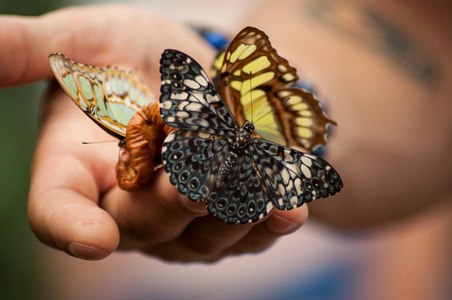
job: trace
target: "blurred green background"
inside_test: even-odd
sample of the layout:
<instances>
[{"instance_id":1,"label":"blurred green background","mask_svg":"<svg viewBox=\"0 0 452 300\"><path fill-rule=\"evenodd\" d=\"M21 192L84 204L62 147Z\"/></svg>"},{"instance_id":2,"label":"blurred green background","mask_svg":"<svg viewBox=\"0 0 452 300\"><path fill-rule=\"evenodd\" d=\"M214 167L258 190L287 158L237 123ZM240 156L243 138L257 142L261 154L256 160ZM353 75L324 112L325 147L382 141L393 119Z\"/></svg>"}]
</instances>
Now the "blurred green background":
<instances>
[{"instance_id":1,"label":"blurred green background","mask_svg":"<svg viewBox=\"0 0 452 300\"><path fill-rule=\"evenodd\" d=\"M28 298L36 293L36 284L33 273L36 268L37 258L36 251L37 241L32 234L27 221L27 201L32 155L38 131L38 117L39 96L43 89L43 83L2 90L0 90L0 121L5 130L3 130L2 145L0 149L1 164L0 195L0 239L1 243L0 252L1 267L0 276L0 299L11 299Z\"/></svg>"},{"instance_id":2,"label":"blurred green background","mask_svg":"<svg viewBox=\"0 0 452 300\"><path fill-rule=\"evenodd\" d=\"M40 298L39 284L37 276L38 256L38 247L39 243L30 230L27 219L27 201L32 157L38 133L38 115L41 95L46 85L45 81L6 89L0 89L0 122L2 126L2 141L0 149L1 170L0 187L0 286L0 299L35 299ZM63 6L61 1L42 0L30 1L23 1L1 0L0 5L0 14L39 15L59 7ZM6 56L0 59L8 59Z\"/></svg>"}]
</instances>

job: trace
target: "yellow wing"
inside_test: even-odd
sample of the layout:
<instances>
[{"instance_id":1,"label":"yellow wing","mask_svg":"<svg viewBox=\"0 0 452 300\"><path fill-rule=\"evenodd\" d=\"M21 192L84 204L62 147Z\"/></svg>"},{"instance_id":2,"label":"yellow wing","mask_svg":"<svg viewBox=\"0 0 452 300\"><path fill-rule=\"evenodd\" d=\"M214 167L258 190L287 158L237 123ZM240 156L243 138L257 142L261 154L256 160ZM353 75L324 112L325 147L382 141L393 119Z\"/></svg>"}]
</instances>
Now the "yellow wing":
<instances>
[{"instance_id":1,"label":"yellow wing","mask_svg":"<svg viewBox=\"0 0 452 300\"><path fill-rule=\"evenodd\" d=\"M327 125L336 123L326 116L318 101L312 93L292 86L299 79L296 69L289 65L288 61L278 55L264 32L252 27L246 27L232 41L226 51L220 53L217 57L212 68L214 81L221 96L241 125L246 120L255 122L256 132L264 138L281 144L301 146L310 152L319 146L326 144Z\"/></svg>"}]
</instances>

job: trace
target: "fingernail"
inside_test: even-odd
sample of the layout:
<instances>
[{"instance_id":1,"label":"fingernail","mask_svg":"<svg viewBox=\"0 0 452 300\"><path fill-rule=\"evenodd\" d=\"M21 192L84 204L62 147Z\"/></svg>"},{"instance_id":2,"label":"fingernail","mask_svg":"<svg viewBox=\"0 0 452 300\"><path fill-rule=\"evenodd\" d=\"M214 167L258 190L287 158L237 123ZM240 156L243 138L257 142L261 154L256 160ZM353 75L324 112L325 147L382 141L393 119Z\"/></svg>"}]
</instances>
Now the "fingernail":
<instances>
[{"instance_id":1,"label":"fingernail","mask_svg":"<svg viewBox=\"0 0 452 300\"><path fill-rule=\"evenodd\" d=\"M110 255L111 253L102 249L100 249L96 247L86 245L74 242L70 242L68 246L69 251L76 257L81 259L90 260L98 260L103 259Z\"/></svg>"},{"instance_id":2,"label":"fingernail","mask_svg":"<svg viewBox=\"0 0 452 300\"><path fill-rule=\"evenodd\" d=\"M301 225L298 223L292 222L288 220L283 218L277 214L273 214L270 219L266 222L269 229L275 233L282 234L289 233Z\"/></svg>"}]
</instances>

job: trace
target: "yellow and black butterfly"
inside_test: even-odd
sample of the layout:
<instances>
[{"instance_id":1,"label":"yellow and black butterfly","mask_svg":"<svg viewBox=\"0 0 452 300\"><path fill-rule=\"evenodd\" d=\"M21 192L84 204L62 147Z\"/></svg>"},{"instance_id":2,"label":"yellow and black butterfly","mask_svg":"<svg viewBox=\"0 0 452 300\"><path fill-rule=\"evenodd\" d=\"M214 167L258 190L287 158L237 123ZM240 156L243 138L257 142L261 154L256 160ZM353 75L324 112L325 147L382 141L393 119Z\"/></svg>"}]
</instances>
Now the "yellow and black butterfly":
<instances>
[{"instance_id":1,"label":"yellow and black butterfly","mask_svg":"<svg viewBox=\"0 0 452 300\"><path fill-rule=\"evenodd\" d=\"M127 124L135 113L148 104L156 101L150 87L146 85L137 79L134 72L126 72L114 67L108 67L105 69L89 65L76 63L60 53L54 53L49 56L49 62L52 70L57 80L76 105L83 111L103 129L107 132L121 141L121 146L125 137Z\"/></svg>"},{"instance_id":2,"label":"yellow and black butterfly","mask_svg":"<svg viewBox=\"0 0 452 300\"><path fill-rule=\"evenodd\" d=\"M257 134L264 138L280 144L299 146L309 151L313 151L318 147L326 144L327 126L336 123L327 117L315 96L308 91L293 86L299 78L296 69L289 65L288 61L277 54L276 50L272 47L267 35L261 30L251 27L245 27L232 41L226 51L220 52L215 61L212 70L212 76L214 84L220 95L241 125L245 120L252 121L252 116L264 116L255 125Z\"/></svg>"}]
</instances>

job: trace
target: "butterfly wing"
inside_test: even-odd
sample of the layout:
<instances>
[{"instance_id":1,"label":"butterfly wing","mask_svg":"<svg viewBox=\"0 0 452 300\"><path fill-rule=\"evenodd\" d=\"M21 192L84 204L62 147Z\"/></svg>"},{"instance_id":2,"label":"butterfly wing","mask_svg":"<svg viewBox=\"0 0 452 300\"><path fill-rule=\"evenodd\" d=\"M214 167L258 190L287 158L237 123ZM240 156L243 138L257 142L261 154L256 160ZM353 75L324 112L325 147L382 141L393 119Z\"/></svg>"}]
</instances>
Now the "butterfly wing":
<instances>
[{"instance_id":1,"label":"butterfly wing","mask_svg":"<svg viewBox=\"0 0 452 300\"><path fill-rule=\"evenodd\" d=\"M162 82L161 89L160 106L160 110L163 121L169 126L182 129L206 132L222 136L225 135L232 135L239 127L235 119L216 91L207 75L200 65L190 57L183 53L175 50L165 50L160 61L161 65L160 69Z\"/></svg>"},{"instance_id":2,"label":"butterfly wing","mask_svg":"<svg viewBox=\"0 0 452 300\"><path fill-rule=\"evenodd\" d=\"M243 151L226 179L218 185L213 185L205 199L209 212L213 214L220 219L232 223L240 223L255 222L266 216L273 207L282 210L289 210L295 208L319 198L325 198L336 194L342 189L343 184L339 175L329 163L318 157L300 152L288 147L254 137L249 147Z\"/></svg>"},{"instance_id":3,"label":"butterfly wing","mask_svg":"<svg viewBox=\"0 0 452 300\"><path fill-rule=\"evenodd\" d=\"M274 206L281 210L289 210L319 198L323 198L334 195L340 191L343 185L339 175L332 166L319 157L302 153L293 149L260 139L253 139L252 145L242 153L234 165L229 174L222 182L218 183L217 178L219 170L230 150L230 143L225 139L216 135L191 131L179 130L170 134L166 140L162 152L162 159L165 169L169 175L171 183L177 187L182 194L186 194L192 201L205 201L209 212L221 220L231 223L242 223L255 222L267 215Z\"/></svg>"},{"instance_id":4,"label":"butterfly wing","mask_svg":"<svg viewBox=\"0 0 452 300\"><path fill-rule=\"evenodd\" d=\"M229 144L227 140L213 134L192 131L178 130L169 134L164 143L162 150L162 161L166 171L169 175L171 183L177 187L182 194L186 194L191 200L198 201L202 201L210 194L214 187L215 178L229 150Z\"/></svg>"},{"instance_id":5,"label":"butterfly wing","mask_svg":"<svg viewBox=\"0 0 452 300\"><path fill-rule=\"evenodd\" d=\"M226 179L206 196L206 204L210 213L229 223L240 223L255 222L264 217L275 207L280 210L289 210L295 208L319 198L325 198L336 194L342 189L343 184L339 175L330 164L318 157L306 154L278 144L253 137L253 142L241 155Z\"/></svg>"},{"instance_id":6,"label":"butterfly wing","mask_svg":"<svg viewBox=\"0 0 452 300\"><path fill-rule=\"evenodd\" d=\"M150 103L156 102L156 99L151 90L150 87L138 80L134 72L127 73L115 67L107 67L104 73L103 88L104 94L106 101L102 101L100 102L108 104L104 111L111 110L119 124L127 125L134 114Z\"/></svg>"},{"instance_id":7,"label":"butterfly wing","mask_svg":"<svg viewBox=\"0 0 452 300\"><path fill-rule=\"evenodd\" d=\"M298 80L296 69L289 65L288 61L278 55L276 51L271 45L265 33L255 28L247 27L240 32L233 40L225 52L221 53L215 61L213 67L214 81L218 84L221 96L232 111L240 124L246 120L253 121L253 117L265 116L255 124L257 133L265 138L281 144L300 146L310 151L321 145L326 143L327 124L336 124L325 115L316 98L309 92L298 88L288 87ZM265 114L269 112L274 108L274 113ZM290 97L288 101L281 105L280 104Z\"/></svg>"},{"instance_id":8,"label":"butterfly wing","mask_svg":"<svg viewBox=\"0 0 452 300\"><path fill-rule=\"evenodd\" d=\"M162 160L166 171L169 175L171 183L176 186L181 193L187 195L191 200L198 201L206 200L207 210L221 220L231 223L240 223L255 222L267 215L273 206L266 192L264 183L258 174L256 165L248 153L240 156L226 179L221 182L217 182L218 173L230 150L230 143L224 138L213 134L182 130L178 130L171 133L165 141L162 151Z\"/></svg>"},{"instance_id":9,"label":"butterfly wing","mask_svg":"<svg viewBox=\"0 0 452 300\"><path fill-rule=\"evenodd\" d=\"M327 143L328 124L336 124L335 122L326 117L324 112L314 94L303 89L290 87L280 89L276 91L268 97L279 100L269 101L283 103L276 110L277 114L278 126L275 126L273 120L266 120L267 116L265 116L258 122L260 135L268 140L281 144L299 146L309 151L313 151L318 147ZM290 98L287 102L283 100Z\"/></svg>"},{"instance_id":10,"label":"butterfly wing","mask_svg":"<svg viewBox=\"0 0 452 300\"><path fill-rule=\"evenodd\" d=\"M49 61L52 71L62 87L78 107L83 111L102 128L113 136L121 140L124 139L127 125L131 117L138 111L147 104L155 101L152 91L148 86L140 82L136 77L134 73L127 73L116 68L109 67L105 70L101 68L87 65L79 64L69 59L62 54L56 53L49 56Z\"/></svg>"},{"instance_id":11,"label":"butterfly wing","mask_svg":"<svg viewBox=\"0 0 452 300\"><path fill-rule=\"evenodd\" d=\"M259 174L267 189L268 195L276 207L281 210L289 210L319 198L325 198L336 194L342 189L343 185L342 181L338 173L329 163L322 159L313 155L303 153L291 148L280 145L266 140L253 138L253 160L260 162L256 164Z\"/></svg>"},{"instance_id":12,"label":"butterfly wing","mask_svg":"<svg viewBox=\"0 0 452 300\"><path fill-rule=\"evenodd\" d=\"M209 212L216 216L216 217L229 223L243 223L255 222L263 218L272 210L273 206L268 188L258 170L258 161L252 158L252 149L250 148L241 153L225 180L218 184L206 198L206 204Z\"/></svg>"}]
</instances>

